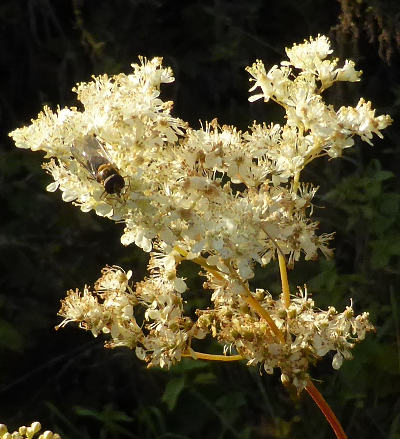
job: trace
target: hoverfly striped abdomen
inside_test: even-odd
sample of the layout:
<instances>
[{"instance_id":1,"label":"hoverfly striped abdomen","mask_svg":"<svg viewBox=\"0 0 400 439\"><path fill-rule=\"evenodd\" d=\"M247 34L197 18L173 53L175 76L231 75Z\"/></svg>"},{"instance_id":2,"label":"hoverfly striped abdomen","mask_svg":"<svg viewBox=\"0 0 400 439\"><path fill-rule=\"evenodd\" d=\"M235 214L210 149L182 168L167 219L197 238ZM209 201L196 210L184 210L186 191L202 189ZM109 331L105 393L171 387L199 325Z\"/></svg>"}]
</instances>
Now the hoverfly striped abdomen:
<instances>
[{"instance_id":1,"label":"hoverfly striped abdomen","mask_svg":"<svg viewBox=\"0 0 400 439\"><path fill-rule=\"evenodd\" d=\"M73 156L82 166L86 168L98 183L102 184L107 194L115 194L119 195L125 186L124 178L120 174L118 168L113 164L104 147L96 137L92 135L85 135L80 142L71 146L71 152Z\"/></svg>"}]
</instances>

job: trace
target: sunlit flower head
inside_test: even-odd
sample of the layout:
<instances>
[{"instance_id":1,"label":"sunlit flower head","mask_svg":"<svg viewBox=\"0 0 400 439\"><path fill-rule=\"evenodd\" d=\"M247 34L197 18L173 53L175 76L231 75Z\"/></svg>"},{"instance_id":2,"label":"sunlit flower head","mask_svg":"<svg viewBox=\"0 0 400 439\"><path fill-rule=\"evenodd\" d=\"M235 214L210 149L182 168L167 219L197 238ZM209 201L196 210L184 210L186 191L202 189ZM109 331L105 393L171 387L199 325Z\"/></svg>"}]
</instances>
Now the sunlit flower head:
<instances>
[{"instance_id":1,"label":"sunlit flower head","mask_svg":"<svg viewBox=\"0 0 400 439\"><path fill-rule=\"evenodd\" d=\"M121 240L123 245L135 244L150 254L150 276L135 285L130 284L131 273L116 267L106 267L93 287L69 291L60 311L62 326L73 320L94 334L109 334L108 347L127 346L151 366L168 367L192 352L191 341L209 334L253 364L261 364L268 373L280 367L283 382L290 380L300 391L308 380L308 366L329 352L334 352L333 367L339 368L343 360L351 358L350 349L372 329L366 313L354 317L351 306L341 314L331 307L326 311L318 310L306 292L300 292L289 305L261 289L252 294L248 281L254 277L256 264L264 266L280 256L292 268L300 258L312 261L322 254L328 257L332 252L329 246L332 234L318 234L318 223L312 219L313 197L318 189L301 181L302 170L312 161L323 156L340 157L344 150L354 145L356 136L368 143L393 121L388 115L376 116L371 103L361 99L356 107L335 108L324 100L323 91L340 81L357 82L362 75L348 59L341 66L338 59L331 57L332 50L327 37L319 36L285 50L289 59L267 70L260 59L247 69L252 83L250 101L261 99L281 105L285 112L285 124L255 123L246 131L220 124L216 118L195 129L172 114L173 102L162 100L161 85L174 82L172 69L162 66L162 58L140 59L129 74L99 76L74 88L82 108L44 109L31 124L10 133L18 147L44 151L46 161L43 167L55 180L46 187L50 191L60 190L64 201L71 202L85 212L91 211L125 225ZM211 308L197 310L197 320L184 314L184 295L189 287L177 268L185 258L200 265L206 278L205 289L211 291ZM270 319L269 324L247 305L253 296Z\"/></svg>"}]
</instances>

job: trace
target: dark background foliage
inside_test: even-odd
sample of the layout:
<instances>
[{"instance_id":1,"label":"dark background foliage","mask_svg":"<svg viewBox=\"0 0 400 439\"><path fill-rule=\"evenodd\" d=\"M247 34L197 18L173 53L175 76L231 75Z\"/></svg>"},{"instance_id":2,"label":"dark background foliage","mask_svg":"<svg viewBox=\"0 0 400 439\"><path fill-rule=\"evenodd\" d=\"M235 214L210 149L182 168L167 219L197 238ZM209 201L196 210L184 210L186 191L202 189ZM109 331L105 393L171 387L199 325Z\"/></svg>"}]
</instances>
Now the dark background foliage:
<instances>
[{"instance_id":1,"label":"dark background foliage","mask_svg":"<svg viewBox=\"0 0 400 439\"><path fill-rule=\"evenodd\" d=\"M352 296L357 313L368 309L378 330L356 349L355 357L335 373L328 358L313 371L317 384L337 414L350 437L400 439L400 311L399 285L400 221L398 117L400 97L398 1L306 0L301 1L157 0L2 0L0 7L1 134L0 149L0 420L12 429L35 420L71 439L118 438L323 438L334 437L319 411L304 393L299 399L282 388L277 376L260 375L257 368L249 369L243 364L213 364L186 360L169 371L149 370L129 350L104 350L102 337L96 339L71 325L55 333L59 303L66 290L95 282L104 264L116 264L134 271L135 281L145 275L147 257L135 248L124 248L119 244L120 227L61 202L59 193L45 193L44 188L51 180L40 168L41 154L15 149L6 133L31 121L46 103L52 107L77 104L71 89L76 82L89 80L91 74L129 72L138 55L162 57L175 71L176 83L165 86L163 97L175 100L174 113L197 127L200 121L218 117L219 121L245 129L254 121L282 120L282 113L271 104L248 103L248 76L243 69L257 58L263 59L267 68L284 58L284 47L319 33L331 36L337 57L352 58L365 73L362 83L337 86L327 94L333 105L355 104L360 96L372 101L379 114L390 113L396 122L373 147L358 144L339 161L318 160L303 177L320 186L314 215L321 220L321 231L336 231L334 260L298 264L290 275L292 289L307 282L317 304L322 307L332 304L342 310ZM254 283L279 294L277 266L259 272ZM194 278L188 306L206 299L196 296L201 284ZM196 272L189 265L182 267L186 276L193 278ZM219 348L211 344L208 349L217 353Z\"/></svg>"}]
</instances>

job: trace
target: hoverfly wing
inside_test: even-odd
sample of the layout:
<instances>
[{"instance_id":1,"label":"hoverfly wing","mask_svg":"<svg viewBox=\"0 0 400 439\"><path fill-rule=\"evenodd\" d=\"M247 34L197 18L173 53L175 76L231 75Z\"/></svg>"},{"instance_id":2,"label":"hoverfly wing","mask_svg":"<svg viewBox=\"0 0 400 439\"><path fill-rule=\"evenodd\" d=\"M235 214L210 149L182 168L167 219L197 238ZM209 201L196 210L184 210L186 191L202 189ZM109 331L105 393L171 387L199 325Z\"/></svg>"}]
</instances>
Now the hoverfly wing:
<instances>
[{"instance_id":1,"label":"hoverfly wing","mask_svg":"<svg viewBox=\"0 0 400 439\"><path fill-rule=\"evenodd\" d=\"M86 135L77 145L75 144L71 146L71 152L75 159L83 166L97 179L97 174L99 169L101 165L108 164L109 162L108 158L103 155L102 154L103 149L100 143L96 137L90 135Z\"/></svg>"}]
</instances>

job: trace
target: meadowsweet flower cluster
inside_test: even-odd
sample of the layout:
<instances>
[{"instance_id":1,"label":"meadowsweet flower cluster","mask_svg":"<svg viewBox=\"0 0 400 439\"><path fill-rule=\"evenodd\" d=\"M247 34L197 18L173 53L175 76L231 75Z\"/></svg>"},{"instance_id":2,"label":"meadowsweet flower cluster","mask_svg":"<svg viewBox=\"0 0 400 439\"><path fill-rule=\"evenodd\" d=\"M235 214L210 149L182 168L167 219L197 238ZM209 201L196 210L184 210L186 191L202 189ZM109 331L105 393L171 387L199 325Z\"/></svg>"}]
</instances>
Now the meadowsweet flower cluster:
<instances>
[{"instance_id":1,"label":"meadowsweet flower cluster","mask_svg":"<svg viewBox=\"0 0 400 439\"><path fill-rule=\"evenodd\" d=\"M333 368L339 369L344 359L352 359L351 351L355 343L365 339L365 333L374 329L368 320L368 312L355 316L352 307L348 306L342 313L338 313L334 307L329 307L327 311L317 309L312 299L307 296L307 290L299 290L298 295L292 298L290 306L286 307L282 300L276 300L266 290L256 289L254 296L268 313L285 336L285 343L280 342L270 330L266 322L260 319L256 313L252 312L240 296L235 297L237 303L233 303L232 295L219 291L215 297L213 309L198 311L199 317L196 325L211 332L219 341L233 348L244 358L248 359L248 365L262 364L267 373L272 374L275 368L281 369L281 378L284 383L291 383L301 390L309 380L308 371L310 364L314 364L329 352L335 352L332 362ZM227 294L232 298L227 301Z\"/></svg>"},{"instance_id":2,"label":"meadowsweet flower cluster","mask_svg":"<svg viewBox=\"0 0 400 439\"><path fill-rule=\"evenodd\" d=\"M302 254L306 260L316 259L319 252L329 257L331 234L317 234L318 223L311 219L312 203L316 188L300 181L301 170L316 157L339 157L344 149L353 146L355 135L368 142L392 121L388 115L376 117L370 103L361 99L356 107L335 108L324 102L321 92L339 81L359 81L361 75L350 60L338 68L338 60L328 58L331 52L328 38L320 36L286 50L289 59L267 71L260 60L247 69L254 83L250 91L261 89L248 100L271 100L282 106L286 113L286 124L254 124L246 133L213 120L199 129L190 128L187 123L171 115L172 103L160 99L160 85L174 81L171 69L163 67L161 58L141 59L130 74L95 77L92 82L78 84L75 90L84 108L44 109L32 125L11 132L17 147L45 151L48 161L43 165L55 181L48 186L49 191L61 190L63 200L79 206L83 212L94 210L97 214L125 224L122 245L135 244L150 253L150 276L134 286L129 285L130 274L117 267L107 267L93 289L70 291L60 310L65 322L76 321L96 336L101 332L110 334L109 347L126 346L151 365L169 366L185 355L196 357L190 341L210 334L241 355L251 364L262 364L268 372L279 366L284 381L289 380L301 390L306 380L308 364L335 350L334 367L339 367L343 358L350 358L350 348L372 328L365 313L355 317L351 306L341 314L332 308L325 312L315 309L313 301L304 294L293 299L290 305L262 290L252 293L248 287L256 263L264 266L281 254L291 268ZM183 308L186 283L178 274L178 266L184 259L199 263L207 279L204 288L211 290L214 309L199 310L196 322L185 316ZM255 298L272 320L268 323L248 305L249 297Z\"/></svg>"},{"instance_id":3,"label":"meadowsweet flower cluster","mask_svg":"<svg viewBox=\"0 0 400 439\"><path fill-rule=\"evenodd\" d=\"M168 281L167 277L153 274L150 278L137 284L133 292L128 282L131 273L125 273L121 268L113 266L104 268L101 277L94 286L93 291L86 287L83 292L70 290L59 313L66 318L60 326L63 326L70 321L78 321L82 328L89 330L96 336L100 333L110 333L111 339L106 345L110 347L125 346L131 349L136 348L137 356L153 365L168 366L181 359L182 353L186 351L190 337L205 335L205 331L199 330L193 326L193 321L183 315L183 299L181 294L175 290L173 282ZM136 318L144 318L144 321L138 324Z\"/></svg>"},{"instance_id":4,"label":"meadowsweet flower cluster","mask_svg":"<svg viewBox=\"0 0 400 439\"><path fill-rule=\"evenodd\" d=\"M4 424L0 424L0 439L31 439L34 437L38 439L59 439L62 437L57 433L53 433L52 431L48 430L45 431L38 436L37 435L40 431L42 427L39 422L33 422L29 427L23 426L19 427L17 431L11 432L13 433L8 432L8 427Z\"/></svg>"}]
</instances>

